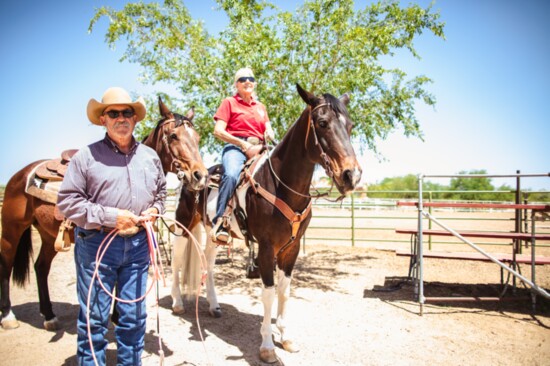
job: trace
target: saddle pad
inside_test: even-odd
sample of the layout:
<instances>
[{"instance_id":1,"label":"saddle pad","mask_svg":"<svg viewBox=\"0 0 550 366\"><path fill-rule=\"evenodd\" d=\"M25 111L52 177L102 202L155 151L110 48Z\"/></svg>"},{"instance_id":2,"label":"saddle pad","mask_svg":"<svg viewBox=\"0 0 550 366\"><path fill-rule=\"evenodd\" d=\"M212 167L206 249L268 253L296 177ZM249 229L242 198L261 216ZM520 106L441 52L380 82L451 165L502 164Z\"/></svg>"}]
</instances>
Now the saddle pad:
<instances>
[{"instance_id":1,"label":"saddle pad","mask_svg":"<svg viewBox=\"0 0 550 366\"><path fill-rule=\"evenodd\" d=\"M41 178L38 174L38 170L42 168L46 169L44 163L41 163L32 170L27 177L27 182L25 192L30 195L34 197L38 198L46 202L57 204L57 199L58 193L62 182L62 178L54 180L49 180Z\"/></svg>"}]
</instances>

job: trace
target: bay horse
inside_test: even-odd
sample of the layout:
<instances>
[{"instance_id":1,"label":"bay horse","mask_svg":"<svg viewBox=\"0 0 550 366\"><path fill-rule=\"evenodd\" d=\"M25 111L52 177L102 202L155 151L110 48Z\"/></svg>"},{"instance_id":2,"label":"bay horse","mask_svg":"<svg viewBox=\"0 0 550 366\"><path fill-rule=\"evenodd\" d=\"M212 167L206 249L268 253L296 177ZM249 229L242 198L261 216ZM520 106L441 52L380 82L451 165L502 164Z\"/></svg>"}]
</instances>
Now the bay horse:
<instances>
[{"instance_id":1,"label":"bay horse","mask_svg":"<svg viewBox=\"0 0 550 366\"><path fill-rule=\"evenodd\" d=\"M0 258L0 297L1 323L4 329L16 328L20 325L11 309L10 292L10 279L13 270L13 283L23 287L29 278L29 264L32 253L31 226L36 227L41 239L40 251L34 265L38 289L40 312L44 318L44 327L49 330L59 329L60 325L52 309L48 284L48 277L52 262L57 253L53 247L61 222L54 214L55 204L44 201L25 192L28 176L36 166L46 160L39 160L28 165L13 175L5 188L1 219L2 228ZM143 144L155 149L161 160L165 174L169 172L176 174L183 184L191 190L200 190L204 188L208 174L199 151L199 136L192 124L194 112L192 107L185 116L171 112L159 97L159 108L162 118L152 132L143 140ZM73 236L70 241L74 243Z\"/></svg>"},{"instance_id":2,"label":"bay horse","mask_svg":"<svg viewBox=\"0 0 550 366\"><path fill-rule=\"evenodd\" d=\"M248 246L257 243L258 251L254 262L257 267L263 284L262 299L264 307L264 316L260 331L262 338L260 357L262 362L275 363L278 359L275 353L271 324L271 312L274 299L278 297L276 324L281 334L281 343L286 350L294 353L297 349L285 332L287 325L285 319L290 291L291 276L299 252L300 240L307 228L311 218L311 197L309 191L316 165L320 164L343 196L353 190L360 180L362 172L351 143L351 130L353 125L346 108L350 97L346 94L338 98L328 94L317 96L303 89L297 84L297 90L307 107L270 154L264 154L258 161L252 171L246 171L248 177L244 179L246 183L235 192L235 205L231 221L231 235L245 240ZM206 188L200 195L182 189L176 216L177 220L190 228L197 239L206 240L204 252L207 263L206 293L210 313L217 317L221 316L221 309L218 303L214 286L213 269L218 248L210 234L212 227L211 220L216 213L217 189ZM191 245L182 236L173 242L173 279L172 292L174 313L184 311L180 290L193 294L200 280L200 269L197 250L190 249ZM206 235L201 235L201 225L205 225ZM178 280L178 271L184 284L180 287ZM274 279L274 270L278 273Z\"/></svg>"}]
</instances>

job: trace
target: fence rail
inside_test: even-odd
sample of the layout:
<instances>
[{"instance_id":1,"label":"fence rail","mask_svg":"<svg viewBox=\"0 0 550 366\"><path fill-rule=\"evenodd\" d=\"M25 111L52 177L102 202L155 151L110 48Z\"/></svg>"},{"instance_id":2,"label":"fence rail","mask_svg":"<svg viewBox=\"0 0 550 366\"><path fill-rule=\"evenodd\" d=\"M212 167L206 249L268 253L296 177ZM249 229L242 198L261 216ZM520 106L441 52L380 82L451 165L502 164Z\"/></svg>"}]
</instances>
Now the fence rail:
<instances>
[{"instance_id":1,"label":"fence rail","mask_svg":"<svg viewBox=\"0 0 550 366\"><path fill-rule=\"evenodd\" d=\"M349 246L390 243L401 245L409 242L403 235L395 234L395 227L416 227L418 217L416 207L397 207L396 202L404 199L416 199L419 191L365 191L359 190L339 202L331 202L324 199L315 200L313 204L313 217L309 227L303 239L303 244L322 243L338 243ZM438 209L440 220L451 222L457 227L469 227L476 226L482 230L492 231L515 232L515 210ZM425 202L436 202L441 195L451 193L458 195L467 195L496 192L505 195L509 195L509 199L498 202L503 203L513 202L516 191L424 191ZM550 204L550 192L540 192L526 191L520 193L524 202L534 193L545 195L549 198L539 203ZM433 239L429 237L428 241L430 250L434 245L445 244L460 244L460 241ZM171 190L166 205L169 211L175 210L177 199L175 192ZM526 217L526 213L522 213L521 232L530 232L529 221ZM542 221L536 229L539 233L550 233L550 225ZM484 241L479 245L511 245L512 243L504 241ZM2 205L4 189L0 186L0 209ZM425 218L426 228L431 228L431 222ZM548 243L540 243L541 246L550 246Z\"/></svg>"}]
</instances>

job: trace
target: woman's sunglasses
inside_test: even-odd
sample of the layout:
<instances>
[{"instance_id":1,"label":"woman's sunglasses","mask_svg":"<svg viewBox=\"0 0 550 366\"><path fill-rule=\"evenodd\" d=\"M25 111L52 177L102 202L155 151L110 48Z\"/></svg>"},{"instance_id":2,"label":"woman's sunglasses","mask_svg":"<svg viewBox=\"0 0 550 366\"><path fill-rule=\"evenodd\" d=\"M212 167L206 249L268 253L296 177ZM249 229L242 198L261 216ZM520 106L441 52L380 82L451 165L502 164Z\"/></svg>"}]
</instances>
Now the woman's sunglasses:
<instances>
[{"instance_id":1,"label":"woman's sunglasses","mask_svg":"<svg viewBox=\"0 0 550 366\"><path fill-rule=\"evenodd\" d=\"M241 77L236 81L243 83L247 81L254 82L255 82L255 79L256 78L248 76L250 77Z\"/></svg>"},{"instance_id":2,"label":"woman's sunglasses","mask_svg":"<svg viewBox=\"0 0 550 366\"><path fill-rule=\"evenodd\" d=\"M130 118L134 116L135 114L135 112L134 111L130 109L128 109L121 111L115 110L111 110L104 113L105 114L106 114L112 119L118 118L121 113L124 118Z\"/></svg>"}]
</instances>

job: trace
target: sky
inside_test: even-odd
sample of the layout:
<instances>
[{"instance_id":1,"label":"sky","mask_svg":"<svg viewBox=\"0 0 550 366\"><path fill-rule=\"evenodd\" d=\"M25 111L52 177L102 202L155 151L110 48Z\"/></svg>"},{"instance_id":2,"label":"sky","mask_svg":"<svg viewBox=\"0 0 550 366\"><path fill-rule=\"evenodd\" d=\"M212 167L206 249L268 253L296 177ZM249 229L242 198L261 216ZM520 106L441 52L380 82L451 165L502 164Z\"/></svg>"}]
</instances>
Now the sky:
<instances>
[{"instance_id":1,"label":"sky","mask_svg":"<svg viewBox=\"0 0 550 366\"><path fill-rule=\"evenodd\" d=\"M548 109L550 94L550 0L437 0L434 6L445 23L445 41L426 32L414 42L421 60L402 52L387 61L388 66L397 66L413 76L423 74L434 80L427 88L438 100L434 109L419 103L415 109L424 134L424 141L417 138L406 138L399 129L384 141L377 141L377 147L385 159L381 160L371 152L365 150L360 157L364 183L371 184L386 178L409 174L440 175L483 169L490 174L546 174L550 172L550 123ZM145 85L139 82L140 65L119 62L123 49L110 49L103 39L108 22L103 18L89 34L88 26L96 8L107 5L120 10L126 2L109 0L58 0L49 2L5 1L0 4L0 101L2 136L0 147L0 184L6 184L13 174L35 160L58 157L62 150L84 146L103 138L104 129L91 124L86 117L86 106L90 98L98 100L109 86L121 86L134 93L144 95L159 91L171 92L166 86ZM216 11L214 0L192 1L183 1L195 18L203 19L210 33L217 34L227 22L223 13ZM550 178L522 178L522 188L550 190ZM515 187L515 179L492 178L495 188L505 184ZM286 10L295 10L297 2L287 0L276 2ZM356 7L364 9L364 1L356 1ZM430 1L418 0L418 4L425 6ZM449 181L434 179L438 183L447 184Z\"/></svg>"}]
</instances>

